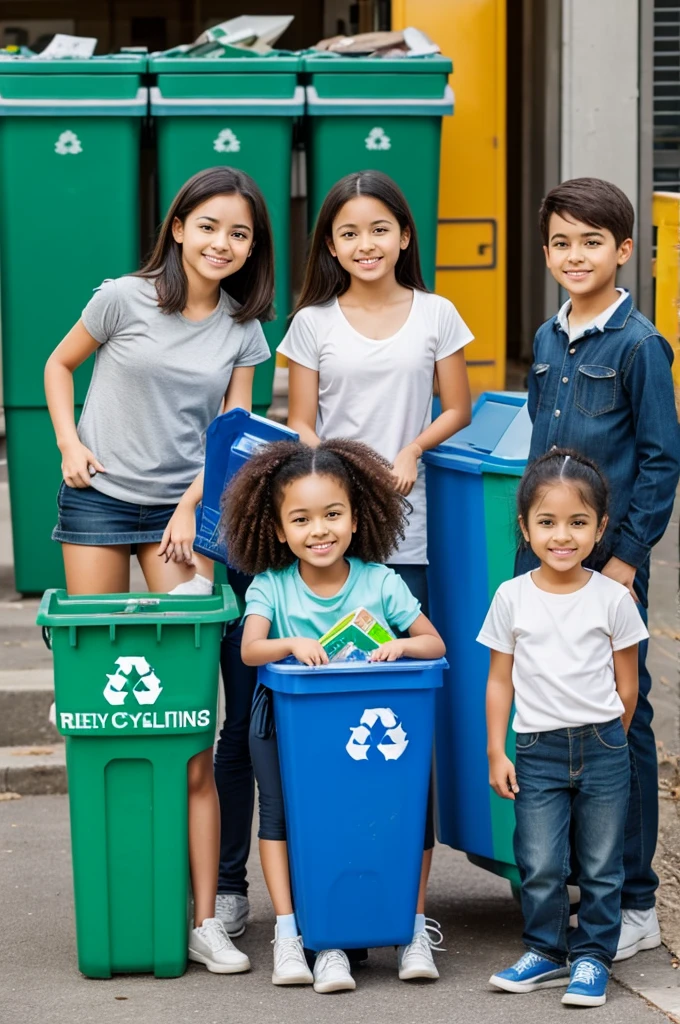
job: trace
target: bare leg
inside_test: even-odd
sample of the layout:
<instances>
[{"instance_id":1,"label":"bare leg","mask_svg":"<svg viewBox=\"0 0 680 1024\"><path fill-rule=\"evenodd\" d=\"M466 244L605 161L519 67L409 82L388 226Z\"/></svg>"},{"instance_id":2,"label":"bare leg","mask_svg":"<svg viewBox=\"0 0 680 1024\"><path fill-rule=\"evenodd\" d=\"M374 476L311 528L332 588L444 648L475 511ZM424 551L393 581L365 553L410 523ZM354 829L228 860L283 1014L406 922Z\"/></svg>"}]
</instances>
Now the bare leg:
<instances>
[{"instance_id":1,"label":"bare leg","mask_svg":"<svg viewBox=\"0 0 680 1024\"><path fill-rule=\"evenodd\" d=\"M288 861L287 846L286 841L260 840L259 847L262 870L275 913L278 916L289 915L293 913L293 909Z\"/></svg>"},{"instance_id":2,"label":"bare leg","mask_svg":"<svg viewBox=\"0 0 680 1024\"><path fill-rule=\"evenodd\" d=\"M71 595L125 593L129 591L130 569L130 545L94 546L62 543L62 548L67 584L67 592Z\"/></svg>"},{"instance_id":3,"label":"bare leg","mask_svg":"<svg viewBox=\"0 0 680 1024\"><path fill-rule=\"evenodd\" d=\"M206 918L214 918L219 859L219 806L213 772L213 746L192 757L188 765L189 856L195 907L195 927L200 926Z\"/></svg>"},{"instance_id":4,"label":"bare leg","mask_svg":"<svg viewBox=\"0 0 680 1024\"><path fill-rule=\"evenodd\" d=\"M191 580L197 572L208 579L213 579L214 563L203 556L194 553L195 566L190 567L183 563L176 563L171 560L166 563L163 557L157 555L158 543L150 543L138 546L137 556L150 592L155 593L167 593L179 584Z\"/></svg>"},{"instance_id":5,"label":"bare leg","mask_svg":"<svg viewBox=\"0 0 680 1024\"><path fill-rule=\"evenodd\" d=\"M433 853L432 849L424 851L423 855L416 913L421 914L425 914L425 903Z\"/></svg>"}]
</instances>

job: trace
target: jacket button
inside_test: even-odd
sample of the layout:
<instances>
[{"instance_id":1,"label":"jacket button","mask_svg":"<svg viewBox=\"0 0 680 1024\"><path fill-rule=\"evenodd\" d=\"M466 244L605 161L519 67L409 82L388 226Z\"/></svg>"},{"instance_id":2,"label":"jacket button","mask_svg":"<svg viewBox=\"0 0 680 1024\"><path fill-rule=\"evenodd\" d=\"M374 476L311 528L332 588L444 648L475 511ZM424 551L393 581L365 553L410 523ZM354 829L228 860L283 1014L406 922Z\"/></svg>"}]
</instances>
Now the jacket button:
<instances>
[{"instance_id":1,"label":"jacket button","mask_svg":"<svg viewBox=\"0 0 680 1024\"><path fill-rule=\"evenodd\" d=\"M564 384L568 383L569 379L567 376L562 377L562 381Z\"/></svg>"},{"instance_id":2,"label":"jacket button","mask_svg":"<svg viewBox=\"0 0 680 1024\"><path fill-rule=\"evenodd\" d=\"M559 418L560 414L561 416L561 412L558 408L558 410L555 410L554 416L556 417L554 418Z\"/></svg>"},{"instance_id":3,"label":"jacket button","mask_svg":"<svg viewBox=\"0 0 680 1024\"><path fill-rule=\"evenodd\" d=\"M576 349L572 347L572 348L569 349L569 354L573 355L574 354L575 354Z\"/></svg>"}]
</instances>

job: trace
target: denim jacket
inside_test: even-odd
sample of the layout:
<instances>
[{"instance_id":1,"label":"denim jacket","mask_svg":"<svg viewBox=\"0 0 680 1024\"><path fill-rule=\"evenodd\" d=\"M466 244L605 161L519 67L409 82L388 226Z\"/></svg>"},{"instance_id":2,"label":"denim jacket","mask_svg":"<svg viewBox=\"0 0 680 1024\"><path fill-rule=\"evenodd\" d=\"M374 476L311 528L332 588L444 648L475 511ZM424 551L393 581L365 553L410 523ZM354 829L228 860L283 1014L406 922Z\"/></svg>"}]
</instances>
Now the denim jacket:
<instances>
[{"instance_id":1,"label":"denim jacket","mask_svg":"<svg viewBox=\"0 0 680 1024\"><path fill-rule=\"evenodd\" d=\"M572 448L594 459L606 476L610 486L610 522L603 539L603 559L615 556L638 568L646 563L653 545L662 537L670 518L680 470L680 431L675 405L671 369L673 350L627 296L611 315L603 330L593 327L571 344L556 316L542 325L534 336L534 362L530 370L528 408L534 425L529 456L530 462L555 446Z\"/></svg>"}]
</instances>

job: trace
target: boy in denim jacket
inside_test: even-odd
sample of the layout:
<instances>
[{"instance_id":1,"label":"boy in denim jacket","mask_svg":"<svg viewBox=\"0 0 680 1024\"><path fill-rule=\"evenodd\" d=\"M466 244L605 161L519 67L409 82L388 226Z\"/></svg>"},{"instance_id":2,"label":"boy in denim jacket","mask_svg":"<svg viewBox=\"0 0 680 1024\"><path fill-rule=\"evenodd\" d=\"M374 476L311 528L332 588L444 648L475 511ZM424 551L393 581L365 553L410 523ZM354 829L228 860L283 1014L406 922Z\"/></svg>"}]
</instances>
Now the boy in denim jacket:
<instances>
[{"instance_id":1,"label":"boy in denim jacket","mask_svg":"<svg viewBox=\"0 0 680 1024\"><path fill-rule=\"evenodd\" d=\"M547 267L570 297L557 314L538 329L534 341L534 361L530 371L528 407L533 424L529 461L556 447L576 449L596 461L606 476L611 488L609 527L587 564L629 588L646 623L651 548L662 536L670 519L680 468L680 438L671 370L672 348L636 308L629 293L615 286L617 269L631 258L634 209L625 194L616 186L600 179L578 178L563 183L546 195L539 216ZM651 679L646 666L647 641L639 643L639 700L628 735L632 773L624 855L625 879L622 895L622 926L616 961L661 944L654 899L659 880L652 868L658 829L658 782L656 745L651 725L653 711L649 698ZM516 573L525 572L537 565L531 550L518 553Z\"/></svg>"}]
</instances>

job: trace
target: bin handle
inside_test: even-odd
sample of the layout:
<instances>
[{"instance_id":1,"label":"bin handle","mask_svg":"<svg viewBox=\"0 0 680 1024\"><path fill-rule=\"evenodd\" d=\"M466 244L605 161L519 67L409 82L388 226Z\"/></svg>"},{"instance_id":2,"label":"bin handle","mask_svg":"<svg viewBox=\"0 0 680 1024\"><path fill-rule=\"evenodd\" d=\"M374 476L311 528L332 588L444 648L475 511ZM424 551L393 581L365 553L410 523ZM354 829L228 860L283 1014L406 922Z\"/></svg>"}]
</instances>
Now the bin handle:
<instances>
[{"instance_id":1,"label":"bin handle","mask_svg":"<svg viewBox=\"0 0 680 1024\"><path fill-rule=\"evenodd\" d=\"M442 98L391 98L369 97L358 98L352 97L320 97L315 86L311 85L306 86L306 97L308 105L314 105L320 107L328 107L330 111L333 107L354 108L359 112L365 107L370 107L374 111L376 107L384 108L386 113L391 108L418 108L418 114L422 107L430 108L434 111L441 109L446 111L453 108L454 100L454 92L448 84L444 87Z\"/></svg>"},{"instance_id":2,"label":"bin handle","mask_svg":"<svg viewBox=\"0 0 680 1024\"><path fill-rule=\"evenodd\" d=\"M53 110L57 113L62 110L69 111L80 109L96 113L100 109L134 109L147 106L148 100L148 91L146 87L140 87L137 91L135 98L99 99L34 98L11 98L0 95L0 112L5 114L14 112L19 113L32 108L48 109Z\"/></svg>"},{"instance_id":3,"label":"bin handle","mask_svg":"<svg viewBox=\"0 0 680 1024\"><path fill-rule=\"evenodd\" d=\"M253 112L256 108L263 107L281 109L298 108L301 113L304 107L305 95L304 86L297 86L292 97L279 98L212 97L195 98L185 97L176 98L163 96L161 89L157 86L151 86L150 91L150 99L152 107L159 106L180 110L184 108L194 113L200 113L202 108L211 113L216 108L234 112L240 109Z\"/></svg>"}]
</instances>

